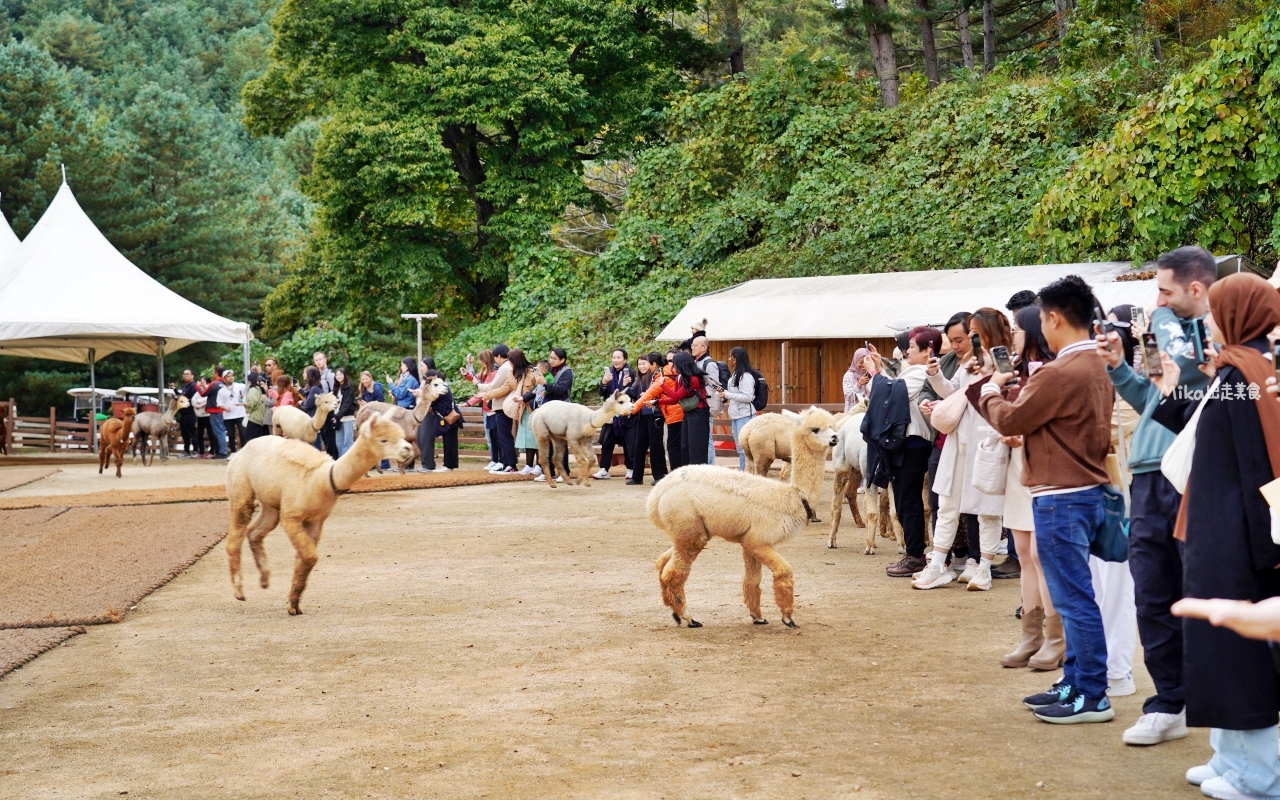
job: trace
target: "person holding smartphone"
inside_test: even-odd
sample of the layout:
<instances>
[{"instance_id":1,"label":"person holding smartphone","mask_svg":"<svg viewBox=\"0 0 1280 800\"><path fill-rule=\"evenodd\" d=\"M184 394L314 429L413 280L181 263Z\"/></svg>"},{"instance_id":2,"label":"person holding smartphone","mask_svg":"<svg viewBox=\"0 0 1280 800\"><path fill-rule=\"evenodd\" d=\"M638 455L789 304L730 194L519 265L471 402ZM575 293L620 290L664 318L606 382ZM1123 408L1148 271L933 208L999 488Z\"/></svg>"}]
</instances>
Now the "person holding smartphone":
<instances>
[{"instance_id":1,"label":"person holding smartphone","mask_svg":"<svg viewBox=\"0 0 1280 800\"><path fill-rule=\"evenodd\" d=\"M856 350L852 361L842 380L842 387L844 398L844 410L847 414L855 407L869 396L869 386L871 375L867 368L866 362L870 351L864 347Z\"/></svg>"},{"instance_id":2,"label":"person holding smartphone","mask_svg":"<svg viewBox=\"0 0 1280 800\"><path fill-rule=\"evenodd\" d=\"M1125 744L1148 746L1187 736L1183 663L1183 626L1170 609L1183 595L1183 547L1172 535L1182 498L1160 470L1161 461L1176 434L1152 419L1162 395L1148 375L1133 369L1121 352L1119 332L1097 338L1097 352L1106 364L1106 373L1122 399L1140 414L1128 452L1129 459L1131 506L1129 567L1134 583L1138 630L1145 665L1157 692L1143 703L1143 716L1122 735ZM1206 389L1210 378L1197 367L1195 340L1197 324L1209 313L1208 293L1218 274L1214 257L1202 248L1190 245L1162 254L1157 262L1157 305L1149 316L1149 331L1155 334L1159 348L1179 367L1178 393L1191 396Z\"/></svg>"}]
</instances>

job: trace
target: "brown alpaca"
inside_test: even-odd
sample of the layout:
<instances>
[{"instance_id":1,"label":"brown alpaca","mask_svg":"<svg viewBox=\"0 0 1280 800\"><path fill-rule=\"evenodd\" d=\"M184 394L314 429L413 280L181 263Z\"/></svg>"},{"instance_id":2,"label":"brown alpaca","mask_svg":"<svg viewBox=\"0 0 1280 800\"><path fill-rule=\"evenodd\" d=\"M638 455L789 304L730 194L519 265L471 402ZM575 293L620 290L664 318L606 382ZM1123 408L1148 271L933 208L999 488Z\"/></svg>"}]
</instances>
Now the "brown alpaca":
<instances>
[{"instance_id":1,"label":"brown alpaca","mask_svg":"<svg viewBox=\"0 0 1280 800\"><path fill-rule=\"evenodd\" d=\"M825 461L815 455L833 445L837 432L816 422L821 419L830 420L831 414L814 408L802 415L786 412L793 424L792 452L812 454L795 461L790 483L782 483L748 473L706 465L690 465L674 471L655 486L646 501L650 522L667 533L674 545L656 561L664 604L671 609L676 622L694 628L701 626L687 614L684 589L693 562L714 536L742 545L744 561L743 595L754 624L767 624L760 610L762 565L772 572L775 599L785 626L797 627L792 619L794 600L792 569L774 548L802 529L813 514L808 496L815 481L820 488Z\"/></svg>"},{"instance_id":2,"label":"brown alpaca","mask_svg":"<svg viewBox=\"0 0 1280 800\"><path fill-rule=\"evenodd\" d=\"M416 399L415 407L411 409L402 408L396 405L376 401L365 403L358 412L355 420L357 438L359 428L365 420L372 416L391 412L391 418L402 426L406 440L414 447L411 459L398 465L402 475L406 473L406 466L411 467L420 454L417 445L417 435L420 425L430 411L432 403L448 390L448 384L438 376L423 384L414 392ZM383 473L379 465L377 472Z\"/></svg>"},{"instance_id":3,"label":"brown alpaca","mask_svg":"<svg viewBox=\"0 0 1280 800\"><path fill-rule=\"evenodd\" d=\"M268 588L270 575L262 539L280 523L298 554L287 606L290 615L300 614L299 601L317 559L316 551L324 525L339 496L346 493L373 465L383 459L405 460L411 451L400 426L385 415L367 419L361 427L361 435L347 452L335 462L308 443L272 436L253 439L230 460L227 469L227 491L231 509L230 529L226 545L235 597L244 600L240 569L242 544L247 536L259 572L261 587ZM262 507L254 517L255 499Z\"/></svg>"},{"instance_id":4,"label":"brown alpaca","mask_svg":"<svg viewBox=\"0 0 1280 800\"><path fill-rule=\"evenodd\" d=\"M128 449L130 436L132 431L136 409L128 408L123 411L124 419L118 419L113 417L103 421L99 429L99 454L100 466L99 473L102 474L110 457L114 455L117 479L122 477L121 472L124 454Z\"/></svg>"}]
</instances>

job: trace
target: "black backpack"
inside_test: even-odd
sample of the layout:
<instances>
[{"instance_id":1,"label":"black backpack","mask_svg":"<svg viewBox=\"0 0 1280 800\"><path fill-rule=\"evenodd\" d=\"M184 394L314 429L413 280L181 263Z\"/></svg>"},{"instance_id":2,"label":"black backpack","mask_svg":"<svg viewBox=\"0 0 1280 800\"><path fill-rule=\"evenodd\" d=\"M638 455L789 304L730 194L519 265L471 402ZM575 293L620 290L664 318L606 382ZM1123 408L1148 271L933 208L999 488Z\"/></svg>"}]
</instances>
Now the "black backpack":
<instances>
[{"instance_id":1,"label":"black backpack","mask_svg":"<svg viewBox=\"0 0 1280 800\"><path fill-rule=\"evenodd\" d=\"M754 380L754 396L752 402L753 408L757 411L763 411L768 403L768 398L769 390L768 383L760 372L753 370L752 373Z\"/></svg>"}]
</instances>

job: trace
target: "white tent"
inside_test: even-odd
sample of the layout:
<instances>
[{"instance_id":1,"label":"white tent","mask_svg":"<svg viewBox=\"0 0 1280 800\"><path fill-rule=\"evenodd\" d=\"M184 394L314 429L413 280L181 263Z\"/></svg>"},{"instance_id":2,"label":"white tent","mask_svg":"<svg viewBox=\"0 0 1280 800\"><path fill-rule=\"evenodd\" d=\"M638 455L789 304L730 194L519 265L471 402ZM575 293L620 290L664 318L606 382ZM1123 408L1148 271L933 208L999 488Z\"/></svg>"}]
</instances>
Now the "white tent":
<instances>
[{"instance_id":1,"label":"white tent","mask_svg":"<svg viewBox=\"0 0 1280 800\"><path fill-rule=\"evenodd\" d=\"M136 267L107 240L80 207L64 178L63 184L37 224L17 247L4 257L4 233L14 235L0 217L0 345L0 355L33 357L82 363L89 366L91 389L95 388L94 363L114 351L138 353L157 356L157 389L164 384L164 355L199 341L243 344L246 373L252 334L248 325L220 317L174 293Z\"/></svg>"},{"instance_id":2,"label":"white tent","mask_svg":"<svg viewBox=\"0 0 1280 800\"><path fill-rule=\"evenodd\" d=\"M129 262L97 229L76 201L68 185L64 182L47 210L22 243L0 263L0 355L25 356L85 363L117 351L161 355L200 341L246 344L253 338L249 326L216 315L174 293ZM4 245L0 231L0 252Z\"/></svg>"},{"instance_id":3,"label":"white tent","mask_svg":"<svg viewBox=\"0 0 1280 800\"><path fill-rule=\"evenodd\" d=\"M714 340L801 339L884 337L917 324L942 324L957 311L987 306L1002 309L1011 296L1021 290L1036 290L1068 274L1077 274L1089 282L1106 310L1121 304L1152 306L1156 298L1155 279L1132 269L1130 262L1101 262L968 269L875 273L819 277L752 280L724 290L694 297L658 336L658 340L681 340L688 337L691 326L706 318L709 322L708 337Z\"/></svg>"}]
</instances>

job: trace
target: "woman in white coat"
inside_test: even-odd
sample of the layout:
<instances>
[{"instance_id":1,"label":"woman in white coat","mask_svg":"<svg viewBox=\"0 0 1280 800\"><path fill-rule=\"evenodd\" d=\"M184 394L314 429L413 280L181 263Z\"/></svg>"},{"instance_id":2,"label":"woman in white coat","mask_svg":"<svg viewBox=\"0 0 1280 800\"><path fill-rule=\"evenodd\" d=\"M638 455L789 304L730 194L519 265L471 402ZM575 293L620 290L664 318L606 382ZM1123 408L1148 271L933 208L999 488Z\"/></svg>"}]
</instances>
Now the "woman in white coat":
<instances>
[{"instance_id":1,"label":"woman in white coat","mask_svg":"<svg viewBox=\"0 0 1280 800\"><path fill-rule=\"evenodd\" d=\"M972 476L979 443L998 434L967 401L956 398L949 402L963 405L958 424L945 441L933 486L939 497L939 510L934 532L933 545L926 568L913 580L912 587L919 589L941 588L956 579L955 573L944 562L953 545L961 513L978 515L981 559L972 571L966 569L960 580L968 579L968 590L985 591L992 587L991 567L1001 536L1001 520L1004 510L1004 494L988 494L978 490L973 484ZM995 308L982 308L975 313L970 323L970 331L978 334L987 359L991 347L1002 346L1012 350L1012 333L1007 317ZM933 408L934 420L937 424L939 411L952 395L963 392L972 378L977 364L976 358L956 372L951 381L942 376L936 358L928 364L930 385L944 402Z\"/></svg>"}]
</instances>

